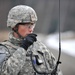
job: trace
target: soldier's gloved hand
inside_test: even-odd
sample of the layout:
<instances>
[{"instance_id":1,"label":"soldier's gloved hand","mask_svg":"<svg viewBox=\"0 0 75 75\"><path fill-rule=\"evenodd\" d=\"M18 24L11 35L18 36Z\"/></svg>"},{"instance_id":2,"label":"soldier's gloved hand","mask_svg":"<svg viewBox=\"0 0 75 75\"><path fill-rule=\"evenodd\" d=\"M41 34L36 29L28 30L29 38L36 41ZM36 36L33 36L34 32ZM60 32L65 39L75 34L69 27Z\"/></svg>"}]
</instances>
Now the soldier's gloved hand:
<instances>
[{"instance_id":1,"label":"soldier's gloved hand","mask_svg":"<svg viewBox=\"0 0 75 75\"><path fill-rule=\"evenodd\" d=\"M36 36L38 35L34 34L30 34L26 36L22 41L21 47L22 47L26 50L27 50L29 46L33 44L33 43L37 41Z\"/></svg>"}]
</instances>

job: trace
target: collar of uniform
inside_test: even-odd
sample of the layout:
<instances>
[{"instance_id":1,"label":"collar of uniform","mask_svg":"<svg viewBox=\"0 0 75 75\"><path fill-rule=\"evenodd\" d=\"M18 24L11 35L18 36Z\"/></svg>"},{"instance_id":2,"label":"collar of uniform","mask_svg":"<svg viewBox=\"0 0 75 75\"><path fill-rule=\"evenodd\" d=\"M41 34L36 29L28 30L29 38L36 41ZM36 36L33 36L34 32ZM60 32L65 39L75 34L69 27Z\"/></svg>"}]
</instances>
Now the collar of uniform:
<instances>
[{"instance_id":1,"label":"collar of uniform","mask_svg":"<svg viewBox=\"0 0 75 75\"><path fill-rule=\"evenodd\" d=\"M9 40L12 44L17 45L17 46L21 44L21 40L23 39L16 38L14 37L13 32L13 31L9 33Z\"/></svg>"}]
</instances>

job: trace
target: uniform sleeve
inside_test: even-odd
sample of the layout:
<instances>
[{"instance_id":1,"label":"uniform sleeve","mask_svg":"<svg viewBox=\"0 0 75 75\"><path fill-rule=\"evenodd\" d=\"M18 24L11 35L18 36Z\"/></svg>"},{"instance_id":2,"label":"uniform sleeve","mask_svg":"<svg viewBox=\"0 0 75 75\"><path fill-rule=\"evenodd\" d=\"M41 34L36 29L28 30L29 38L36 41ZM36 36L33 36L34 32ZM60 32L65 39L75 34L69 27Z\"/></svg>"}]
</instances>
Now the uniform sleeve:
<instances>
[{"instance_id":1,"label":"uniform sleeve","mask_svg":"<svg viewBox=\"0 0 75 75\"><path fill-rule=\"evenodd\" d=\"M56 60L53 54L49 52L51 55L51 59L48 60L51 61L51 65L54 66L52 68L54 69L56 65ZM58 65L57 72L56 71L57 75L63 75L61 70L60 69Z\"/></svg>"},{"instance_id":2,"label":"uniform sleeve","mask_svg":"<svg viewBox=\"0 0 75 75\"><path fill-rule=\"evenodd\" d=\"M44 53L46 59L47 59L46 63L48 60L49 65L51 69L54 69L56 65L56 60L54 56L50 51L43 43L39 42L37 43L39 43L39 47L42 52ZM57 71L57 75L63 75L60 69L58 67Z\"/></svg>"},{"instance_id":3,"label":"uniform sleeve","mask_svg":"<svg viewBox=\"0 0 75 75\"><path fill-rule=\"evenodd\" d=\"M19 48L10 56L8 51L5 49L7 48L1 47L0 51L2 51L3 49L4 53L2 54L0 54L1 57L0 58L2 58L1 62L4 62L0 65L2 65L1 68L1 74L0 75L17 75L18 73L22 68L25 62L25 57L26 53L24 49L23 48Z\"/></svg>"},{"instance_id":4,"label":"uniform sleeve","mask_svg":"<svg viewBox=\"0 0 75 75\"><path fill-rule=\"evenodd\" d=\"M51 53L49 49L45 50L49 53L48 54L47 56L48 62L52 70L55 68L56 64L56 60L55 56ZM59 66L58 65L57 72L56 71L57 75L63 75L60 69L59 70ZM48 56L49 54L49 58Z\"/></svg>"}]
</instances>

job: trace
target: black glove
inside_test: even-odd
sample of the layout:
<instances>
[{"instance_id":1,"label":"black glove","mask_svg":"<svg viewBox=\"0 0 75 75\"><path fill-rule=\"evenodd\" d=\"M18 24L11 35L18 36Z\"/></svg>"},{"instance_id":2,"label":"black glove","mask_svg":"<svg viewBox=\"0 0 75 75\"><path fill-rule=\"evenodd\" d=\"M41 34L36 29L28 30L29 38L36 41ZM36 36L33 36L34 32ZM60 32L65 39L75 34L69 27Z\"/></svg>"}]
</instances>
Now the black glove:
<instances>
[{"instance_id":1,"label":"black glove","mask_svg":"<svg viewBox=\"0 0 75 75\"><path fill-rule=\"evenodd\" d=\"M22 47L26 50L27 50L29 46L33 44L33 43L37 41L36 36L38 35L34 34L30 34L24 38L21 43L21 47Z\"/></svg>"}]
</instances>

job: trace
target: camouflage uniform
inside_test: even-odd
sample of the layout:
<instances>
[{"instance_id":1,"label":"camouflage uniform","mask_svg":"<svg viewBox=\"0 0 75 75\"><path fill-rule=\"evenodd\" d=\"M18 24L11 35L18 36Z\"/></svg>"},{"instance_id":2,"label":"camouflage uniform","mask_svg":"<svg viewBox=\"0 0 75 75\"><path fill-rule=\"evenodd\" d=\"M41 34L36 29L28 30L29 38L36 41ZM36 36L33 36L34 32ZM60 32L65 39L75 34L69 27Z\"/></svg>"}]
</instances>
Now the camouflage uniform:
<instances>
[{"instance_id":1,"label":"camouflage uniform","mask_svg":"<svg viewBox=\"0 0 75 75\"><path fill-rule=\"evenodd\" d=\"M2 65L2 75L34 75L34 71L35 72L32 66L32 65L29 54L30 50L32 50L33 54L34 55L38 55L40 61L41 59L42 63L43 64L37 65L36 63L36 68L40 71L45 71L46 69L46 68L43 56L41 53L43 53L45 56L46 61L48 69L49 70L51 71L54 67L55 65L55 59L53 55L52 56L52 52L51 54L48 49L47 49L45 45L38 41L33 44L33 47L29 47L27 51L20 47L19 48L20 43L20 39L16 39L13 35L13 32L11 32L9 38L9 40L5 42L0 43L4 45L9 49L5 51L4 49L4 53L6 54L5 60ZM58 75L62 75L59 69L58 72L57 70ZM2 52L3 48L4 47L0 48L0 52ZM38 73L37 75L39 75Z\"/></svg>"},{"instance_id":2,"label":"camouflage uniform","mask_svg":"<svg viewBox=\"0 0 75 75\"><path fill-rule=\"evenodd\" d=\"M24 48L20 47L22 39L18 39L13 36L13 32L11 32L9 36L9 40L5 41L6 42L1 42L0 49L0 58L1 56L0 61L0 75L35 75L35 73L35 71L34 71L30 57L30 51L34 52L33 53L33 61L37 70L42 71L47 71L45 70L49 71L47 70L52 71L54 69L55 65L55 59L53 55L49 51L44 44L43 44L39 41L34 42L33 45L30 46L27 51ZM13 8L9 11L9 13L7 21L7 27L13 28L17 25L15 24L21 23L25 23L29 22L32 23L33 21L34 25L37 20L37 16L35 12L31 7L23 5L18 5L20 6L17 6ZM59 69L58 68L57 75L62 75ZM37 61L34 61L37 59L38 60L39 64L36 63ZM40 75L41 74L36 74L36 75ZM36 55L37 57L37 58L35 57ZM44 64L46 63L47 65Z\"/></svg>"}]
</instances>

